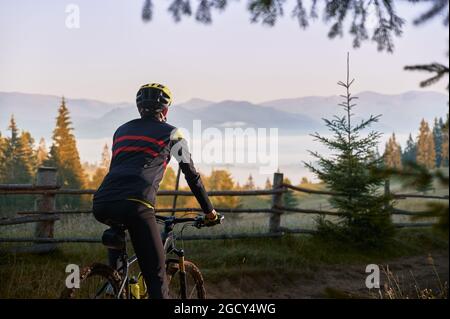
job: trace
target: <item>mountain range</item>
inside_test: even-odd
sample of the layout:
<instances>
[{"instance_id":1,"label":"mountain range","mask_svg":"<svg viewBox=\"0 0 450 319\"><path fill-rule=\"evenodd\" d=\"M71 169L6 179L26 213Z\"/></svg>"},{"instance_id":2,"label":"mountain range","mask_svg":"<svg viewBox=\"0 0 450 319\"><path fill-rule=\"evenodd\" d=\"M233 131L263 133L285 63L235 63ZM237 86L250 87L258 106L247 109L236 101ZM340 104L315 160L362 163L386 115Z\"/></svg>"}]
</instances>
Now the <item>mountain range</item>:
<instances>
[{"instance_id":1,"label":"mountain range","mask_svg":"<svg viewBox=\"0 0 450 319\"><path fill-rule=\"evenodd\" d=\"M243 127L266 128L277 127L282 135L310 134L316 131L324 132L325 128L321 119L344 114L339 104L343 99L338 96L311 96L298 98L274 100L256 104L245 101L228 100L216 102L199 99L193 99L173 106L169 113L169 123L191 130L193 120L201 120L202 128L213 127L221 128L228 127ZM448 95L429 91L411 91L400 94L390 95L367 91L357 94L357 106L354 110L356 117L361 119L373 114L382 116L375 128L385 133L415 133L422 117L430 121L437 117L444 117L448 111ZM58 108L62 98L57 96L11 92L0 92L0 130L5 136L10 116L13 114L20 128L29 131L37 139L41 137L49 138L54 127ZM75 99L67 98L66 102L70 112L76 138L91 139L110 137L119 125L139 116L133 103L109 103L87 99Z\"/></svg>"}]
</instances>

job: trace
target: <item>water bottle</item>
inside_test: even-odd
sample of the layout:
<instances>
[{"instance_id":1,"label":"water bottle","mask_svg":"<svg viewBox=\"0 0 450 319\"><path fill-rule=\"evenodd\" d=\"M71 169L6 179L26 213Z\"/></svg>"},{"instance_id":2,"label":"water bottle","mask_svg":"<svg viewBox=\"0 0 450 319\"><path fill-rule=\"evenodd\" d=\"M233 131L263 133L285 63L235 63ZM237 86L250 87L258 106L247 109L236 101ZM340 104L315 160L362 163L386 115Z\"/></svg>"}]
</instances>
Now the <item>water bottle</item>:
<instances>
[{"instance_id":1,"label":"water bottle","mask_svg":"<svg viewBox=\"0 0 450 319\"><path fill-rule=\"evenodd\" d=\"M140 289L138 281L134 275L129 281L129 287L130 291L131 299L140 299Z\"/></svg>"},{"instance_id":2,"label":"water bottle","mask_svg":"<svg viewBox=\"0 0 450 319\"><path fill-rule=\"evenodd\" d=\"M139 287L140 297L142 299L148 298L147 289L147 287L144 279L142 273L139 273L138 278L138 283Z\"/></svg>"}]
</instances>

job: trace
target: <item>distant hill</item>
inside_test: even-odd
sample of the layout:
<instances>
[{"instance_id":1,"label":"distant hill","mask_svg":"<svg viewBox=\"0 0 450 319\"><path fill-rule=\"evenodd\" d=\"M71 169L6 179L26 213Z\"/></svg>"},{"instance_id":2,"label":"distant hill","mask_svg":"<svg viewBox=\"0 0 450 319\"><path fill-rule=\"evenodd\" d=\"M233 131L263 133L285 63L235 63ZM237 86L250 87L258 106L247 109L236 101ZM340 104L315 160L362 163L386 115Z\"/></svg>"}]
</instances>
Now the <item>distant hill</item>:
<instances>
[{"instance_id":1,"label":"distant hill","mask_svg":"<svg viewBox=\"0 0 450 319\"><path fill-rule=\"evenodd\" d=\"M215 103L202 107L192 107L188 104L175 105L169 112L170 123L178 127L184 128L188 130L193 130L193 120L200 120L202 128L215 127L222 129L226 127L238 127L245 128L249 127L264 128L278 127L281 133L308 133L318 127L318 123L312 119L304 115L298 114L291 114L268 107L263 107L246 102L232 101L225 101L223 102ZM112 110L101 117L84 121L79 124L77 136L83 138L98 138L110 136L119 125L138 116L136 106L121 108Z\"/></svg>"},{"instance_id":2,"label":"distant hill","mask_svg":"<svg viewBox=\"0 0 450 319\"><path fill-rule=\"evenodd\" d=\"M275 100L259 104L253 104L249 102L228 100L220 102L213 102L200 99L193 99L173 107L169 113L170 123L191 130L193 120L202 120L202 128L211 127L250 127L263 128L278 127L281 134L293 135L325 130L321 118L343 113L338 104L342 99L337 96L312 96L299 98ZM392 132L403 133L416 132L422 118L430 120L437 116L444 116L448 111L448 95L426 91L412 91L396 95L389 95L372 92L362 92L358 95L358 106L355 110L355 115L365 117L370 114L383 114L383 116L376 128L388 133ZM61 97L48 95L0 92L0 131L5 132L10 116L14 114L20 128L29 130L36 139L41 137L50 138ZM139 116L133 103L108 103L86 99L75 99L67 98L67 104L70 111L77 138L109 138L119 125Z\"/></svg>"},{"instance_id":3,"label":"distant hill","mask_svg":"<svg viewBox=\"0 0 450 319\"><path fill-rule=\"evenodd\" d=\"M308 133L317 128L318 122L306 114L292 114L269 107L263 107L244 101L233 101L229 100L209 105L204 108L196 110L196 114L204 118L206 122L216 127L244 127L266 128L277 127L281 132L288 133Z\"/></svg>"},{"instance_id":4,"label":"distant hill","mask_svg":"<svg viewBox=\"0 0 450 319\"><path fill-rule=\"evenodd\" d=\"M404 133L415 132L418 128L421 118L431 120L435 117L444 117L448 112L448 95L440 93L427 91L410 91L402 94L392 95L381 94L374 92L366 91L355 95L359 98L355 101L357 105L354 112L356 116L365 117L370 114L378 115L382 115L378 127L385 132L393 132ZM277 109L278 110L294 114L306 114L314 119L318 119L338 113L342 110L337 104L341 102L343 98L336 96L323 97L315 96L307 97L276 100L263 103L261 105Z\"/></svg>"},{"instance_id":5,"label":"distant hill","mask_svg":"<svg viewBox=\"0 0 450 319\"><path fill-rule=\"evenodd\" d=\"M214 102L196 98L192 98L194 99L191 99L186 102L177 105L186 109L191 110L197 110L208 106L212 104L214 104Z\"/></svg>"},{"instance_id":6,"label":"distant hill","mask_svg":"<svg viewBox=\"0 0 450 319\"><path fill-rule=\"evenodd\" d=\"M8 125L11 114L14 114L20 128L31 131L35 138L46 137L50 136L55 124L55 120L57 115L57 110L61 102L61 97L59 96L10 92L0 92L0 131L4 132ZM79 99L65 98L71 114L74 127L78 130L78 125L90 119L102 116L113 109L132 106L126 103L118 103L116 104L86 99Z\"/></svg>"}]
</instances>

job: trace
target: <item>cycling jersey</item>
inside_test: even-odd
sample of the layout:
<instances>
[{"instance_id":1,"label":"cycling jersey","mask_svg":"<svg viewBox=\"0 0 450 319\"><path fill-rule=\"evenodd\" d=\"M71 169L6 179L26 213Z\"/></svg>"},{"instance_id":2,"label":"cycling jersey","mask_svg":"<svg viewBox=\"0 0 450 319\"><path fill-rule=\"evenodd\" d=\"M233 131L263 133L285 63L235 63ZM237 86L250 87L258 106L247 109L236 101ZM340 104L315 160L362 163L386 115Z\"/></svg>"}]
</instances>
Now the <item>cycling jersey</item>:
<instances>
[{"instance_id":1,"label":"cycling jersey","mask_svg":"<svg viewBox=\"0 0 450 319\"><path fill-rule=\"evenodd\" d=\"M153 118L143 118L130 121L119 127L113 135L112 157L109 171L99 188L94 195L94 203L129 199L143 201L155 206L156 195L167 165L171 158L171 151L176 149L176 158L191 190L205 213L211 212L213 208L200 177L194 166L190 153L186 147L187 143L182 137L178 129L166 123Z\"/></svg>"}]
</instances>

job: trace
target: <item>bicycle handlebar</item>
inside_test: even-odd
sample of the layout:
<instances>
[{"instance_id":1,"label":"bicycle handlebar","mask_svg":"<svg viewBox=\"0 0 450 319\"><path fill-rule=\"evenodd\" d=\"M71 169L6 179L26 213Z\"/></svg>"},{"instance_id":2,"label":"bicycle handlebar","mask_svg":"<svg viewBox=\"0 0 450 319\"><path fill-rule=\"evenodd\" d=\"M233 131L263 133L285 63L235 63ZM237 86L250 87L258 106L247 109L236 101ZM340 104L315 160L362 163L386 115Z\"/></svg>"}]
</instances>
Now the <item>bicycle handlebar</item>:
<instances>
[{"instance_id":1,"label":"bicycle handlebar","mask_svg":"<svg viewBox=\"0 0 450 319\"><path fill-rule=\"evenodd\" d=\"M165 224L169 224L176 225L176 224L192 222L194 223L193 226L198 228L205 227L204 220L205 222L205 215L198 215L194 218L178 218L174 216L167 216L155 215L157 220L159 220L165 223ZM222 223L223 219L224 221L224 216L219 214L220 219L218 224Z\"/></svg>"}]
</instances>

